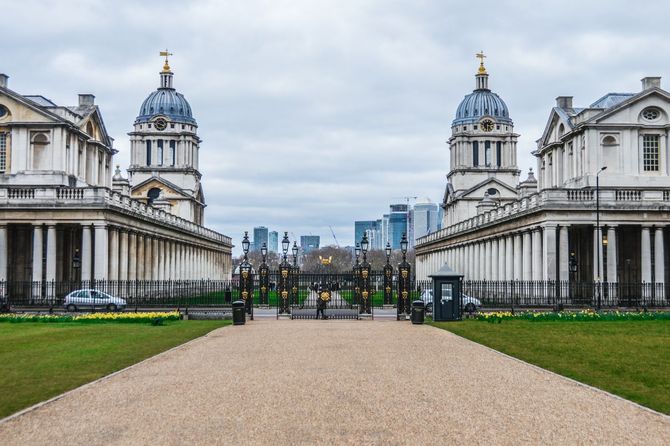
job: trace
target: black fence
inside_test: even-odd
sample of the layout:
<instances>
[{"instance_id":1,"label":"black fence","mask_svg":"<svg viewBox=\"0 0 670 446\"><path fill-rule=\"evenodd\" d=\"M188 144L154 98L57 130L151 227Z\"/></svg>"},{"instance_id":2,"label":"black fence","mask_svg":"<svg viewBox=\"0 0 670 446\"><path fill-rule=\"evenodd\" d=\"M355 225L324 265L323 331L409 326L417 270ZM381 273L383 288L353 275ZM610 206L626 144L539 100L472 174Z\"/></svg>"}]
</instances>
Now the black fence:
<instances>
[{"instance_id":1,"label":"black fence","mask_svg":"<svg viewBox=\"0 0 670 446\"><path fill-rule=\"evenodd\" d=\"M69 302L79 309L145 308L183 309L193 307L214 307L227 309L234 301L243 299L237 279L225 281L203 280L170 281L90 281L68 282L59 281L33 282L0 281L0 308L66 309ZM662 283L579 283L564 281L465 281L463 307L465 312L482 309L563 308L646 308L665 307L669 306L670 286ZM357 310L359 314L374 314L374 309L398 307L398 282L396 274L386 283L382 272L370 272L368 295L363 297L354 274L320 274L300 273L291 276L291 287L287 296L289 311L294 316L315 314L323 291L330 291L325 308L326 313L337 314L336 310ZM254 275L253 290L249 295L255 307L280 309L282 298L277 289L279 273L273 270L269 275L266 289L263 293L258 275ZM403 305L418 299L432 305L432 281L412 281ZM352 311L339 311L343 315L349 315ZM82 303L87 296L91 305ZM84 292L83 296L73 296L78 292ZM109 298L122 299L122 303Z\"/></svg>"}]
</instances>

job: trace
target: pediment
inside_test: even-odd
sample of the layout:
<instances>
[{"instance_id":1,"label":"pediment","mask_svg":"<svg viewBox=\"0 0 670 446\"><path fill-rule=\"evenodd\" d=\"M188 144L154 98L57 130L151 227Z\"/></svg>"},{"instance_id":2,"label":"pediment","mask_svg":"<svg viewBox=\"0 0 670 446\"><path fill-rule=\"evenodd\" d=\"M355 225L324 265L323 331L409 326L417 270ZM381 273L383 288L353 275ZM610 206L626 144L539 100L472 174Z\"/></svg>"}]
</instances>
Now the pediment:
<instances>
[{"instance_id":1,"label":"pediment","mask_svg":"<svg viewBox=\"0 0 670 446\"><path fill-rule=\"evenodd\" d=\"M24 98L20 95L15 93L10 90L0 89L0 103L9 110L9 116L0 120L1 123L12 122L58 123L67 122L58 116L42 108L38 105L29 100Z\"/></svg>"},{"instance_id":2,"label":"pediment","mask_svg":"<svg viewBox=\"0 0 670 446\"><path fill-rule=\"evenodd\" d=\"M159 177L152 177L136 185L131 188L131 195L134 197L139 197L146 198L150 189L157 188L161 190L166 198L179 197L193 198L177 186L170 182Z\"/></svg>"},{"instance_id":3,"label":"pediment","mask_svg":"<svg viewBox=\"0 0 670 446\"><path fill-rule=\"evenodd\" d=\"M498 195L490 197L494 199L517 198L517 189L495 178L490 178L484 181L483 181L467 190L463 191L459 196L458 199L471 198L482 199L489 189L495 189L498 191Z\"/></svg>"},{"instance_id":4,"label":"pediment","mask_svg":"<svg viewBox=\"0 0 670 446\"><path fill-rule=\"evenodd\" d=\"M642 124L667 125L670 121L670 94L663 90L656 88L645 91L606 110L588 120L587 123L606 124ZM651 122L646 122L641 117L642 111L650 106L662 110L662 114L658 120Z\"/></svg>"}]
</instances>

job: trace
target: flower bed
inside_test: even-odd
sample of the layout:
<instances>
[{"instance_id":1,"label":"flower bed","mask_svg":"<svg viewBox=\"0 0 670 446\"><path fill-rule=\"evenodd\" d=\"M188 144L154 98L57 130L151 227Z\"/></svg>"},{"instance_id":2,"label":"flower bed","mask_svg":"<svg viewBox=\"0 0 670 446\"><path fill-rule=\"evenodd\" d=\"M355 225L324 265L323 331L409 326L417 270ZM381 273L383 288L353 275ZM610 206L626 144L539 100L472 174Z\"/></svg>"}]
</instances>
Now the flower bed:
<instances>
[{"instance_id":1,"label":"flower bed","mask_svg":"<svg viewBox=\"0 0 670 446\"><path fill-rule=\"evenodd\" d=\"M626 312L614 311L596 312L592 310L582 310L584 311L572 312L501 312L479 313L476 320L494 323L499 323L505 320L524 320L536 322L559 321L634 321L657 320L670 320L670 312Z\"/></svg>"},{"instance_id":2,"label":"flower bed","mask_svg":"<svg viewBox=\"0 0 670 446\"><path fill-rule=\"evenodd\" d=\"M0 315L0 322L8 322L12 323L29 322L60 323L65 322L92 323L112 322L129 323L153 323L158 326L164 321L171 321L180 320L181 316L179 312L176 311L172 312L158 312L136 313L93 313L77 315L29 314L6 314Z\"/></svg>"}]
</instances>

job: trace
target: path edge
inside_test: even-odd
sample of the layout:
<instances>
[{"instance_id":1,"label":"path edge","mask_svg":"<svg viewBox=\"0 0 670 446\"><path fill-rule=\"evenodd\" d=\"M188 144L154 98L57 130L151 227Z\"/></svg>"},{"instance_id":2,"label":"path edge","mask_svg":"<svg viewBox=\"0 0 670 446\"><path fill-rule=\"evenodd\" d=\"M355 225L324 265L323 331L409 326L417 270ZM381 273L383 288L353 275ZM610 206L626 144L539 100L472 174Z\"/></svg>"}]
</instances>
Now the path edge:
<instances>
[{"instance_id":1,"label":"path edge","mask_svg":"<svg viewBox=\"0 0 670 446\"><path fill-rule=\"evenodd\" d=\"M636 402L615 394L608 391L560 374L551 370L547 369L500 351L447 330L439 327L427 324L430 327L447 332L466 341L477 345L514 361L516 361L542 372L545 372L577 385L591 390L597 393L601 393L632 405L665 419L670 421L670 416Z\"/></svg>"},{"instance_id":2,"label":"path edge","mask_svg":"<svg viewBox=\"0 0 670 446\"><path fill-rule=\"evenodd\" d=\"M14 419L36 410L43 406L61 399L73 393L84 390L88 387L111 378L115 376L152 360L158 357L179 349L184 348L197 341L200 341L217 331L228 327L229 325L217 328L200 336L161 352L146 358L139 362L135 363L89 382L64 392L49 399L34 404L4 418L0 419L0 427Z\"/></svg>"}]
</instances>

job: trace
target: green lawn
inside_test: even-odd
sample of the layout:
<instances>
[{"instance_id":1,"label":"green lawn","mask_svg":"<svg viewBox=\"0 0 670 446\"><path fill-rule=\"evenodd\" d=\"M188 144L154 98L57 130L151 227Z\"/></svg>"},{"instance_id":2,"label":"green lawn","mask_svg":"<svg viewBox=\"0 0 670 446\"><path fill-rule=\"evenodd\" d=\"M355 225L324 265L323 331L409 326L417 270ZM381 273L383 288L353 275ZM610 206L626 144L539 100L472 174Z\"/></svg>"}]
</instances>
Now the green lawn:
<instances>
[{"instance_id":1,"label":"green lawn","mask_svg":"<svg viewBox=\"0 0 670 446\"><path fill-rule=\"evenodd\" d=\"M670 321L558 322L504 321L498 324L470 320L458 322L432 324L464 337L557 373L605 390L667 414L670 410L670 325Z\"/></svg>"},{"instance_id":2,"label":"green lawn","mask_svg":"<svg viewBox=\"0 0 670 446\"><path fill-rule=\"evenodd\" d=\"M229 321L177 321L161 326L152 326L148 324L110 323L87 324L77 323L0 323L0 388L4 389L0 394L0 418L128 366L170 348L205 334L213 329L226 325Z\"/></svg>"}]
</instances>

